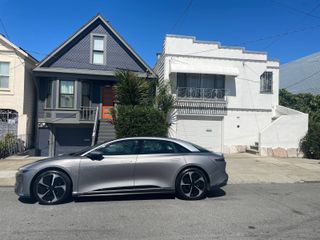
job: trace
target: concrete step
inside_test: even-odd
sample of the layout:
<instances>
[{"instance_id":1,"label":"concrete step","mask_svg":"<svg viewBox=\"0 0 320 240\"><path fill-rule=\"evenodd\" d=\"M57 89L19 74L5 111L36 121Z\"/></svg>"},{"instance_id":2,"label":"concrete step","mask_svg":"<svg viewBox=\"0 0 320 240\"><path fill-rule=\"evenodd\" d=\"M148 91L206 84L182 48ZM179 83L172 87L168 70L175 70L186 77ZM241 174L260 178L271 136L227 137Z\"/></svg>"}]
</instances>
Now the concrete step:
<instances>
[{"instance_id":1,"label":"concrete step","mask_svg":"<svg viewBox=\"0 0 320 240\"><path fill-rule=\"evenodd\" d=\"M251 154L255 154L256 155L260 153L256 150L252 149L247 149L246 152Z\"/></svg>"},{"instance_id":2,"label":"concrete step","mask_svg":"<svg viewBox=\"0 0 320 240\"><path fill-rule=\"evenodd\" d=\"M251 145L250 148L252 150L257 150L258 151L259 150L259 146L255 145Z\"/></svg>"}]
</instances>

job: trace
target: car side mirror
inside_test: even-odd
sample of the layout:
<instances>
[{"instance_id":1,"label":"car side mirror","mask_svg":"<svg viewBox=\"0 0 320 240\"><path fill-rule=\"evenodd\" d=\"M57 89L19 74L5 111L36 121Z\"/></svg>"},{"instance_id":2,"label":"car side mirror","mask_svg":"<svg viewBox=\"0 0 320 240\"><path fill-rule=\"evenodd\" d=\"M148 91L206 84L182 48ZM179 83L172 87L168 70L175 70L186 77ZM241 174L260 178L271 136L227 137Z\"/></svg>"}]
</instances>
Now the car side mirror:
<instances>
[{"instance_id":1,"label":"car side mirror","mask_svg":"<svg viewBox=\"0 0 320 240\"><path fill-rule=\"evenodd\" d=\"M86 156L92 160L97 160L99 161L103 159L103 153L100 151L93 151L89 153L86 155Z\"/></svg>"}]
</instances>

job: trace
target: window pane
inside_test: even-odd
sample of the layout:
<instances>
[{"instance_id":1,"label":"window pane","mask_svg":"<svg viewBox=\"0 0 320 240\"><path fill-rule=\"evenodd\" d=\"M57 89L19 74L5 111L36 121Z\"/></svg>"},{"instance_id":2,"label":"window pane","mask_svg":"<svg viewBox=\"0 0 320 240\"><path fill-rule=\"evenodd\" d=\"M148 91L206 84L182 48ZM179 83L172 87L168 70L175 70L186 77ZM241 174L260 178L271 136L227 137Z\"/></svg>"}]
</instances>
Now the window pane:
<instances>
[{"instance_id":1,"label":"window pane","mask_svg":"<svg viewBox=\"0 0 320 240\"><path fill-rule=\"evenodd\" d=\"M7 62L0 62L0 76L9 76L9 63Z\"/></svg>"},{"instance_id":2,"label":"window pane","mask_svg":"<svg viewBox=\"0 0 320 240\"><path fill-rule=\"evenodd\" d=\"M65 95L61 94L60 97L60 107L65 108L73 108L74 106L74 95Z\"/></svg>"},{"instance_id":3,"label":"window pane","mask_svg":"<svg viewBox=\"0 0 320 240\"><path fill-rule=\"evenodd\" d=\"M104 51L104 38L102 37L94 37L93 42L93 50Z\"/></svg>"},{"instance_id":4,"label":"window pane","mask_svg":"<svg viewBox=\"0 0 320 240\"><path fill-rule=\"evenodd\" d=\"M52 107L51 106L52 92L52 81L49 81L48 84L47 91L46 106L48 108Z\"/></svg>"},{"instance_id":5,"label":"window pane","mask_svg":"<svg viewBox=\"0 0 320 240\"><path fill-rule=\"evenodd\" d=\"M104 62L104 56L103 52L93 52L93 63L96 64L103 64Z\"/></svg>"},{"instance_id":6,"label":"window pane","mask_svg":"<svg viewBox=\"0 0 320 240\"><path fill-rule=\"evenodd\" d=\"M142 154L151 154L170 153L175 153L176 151L173 143L165 141L149 140L145 140L143 143Z\"/></svg>"},{"instance_id":7,"label":"window pane","mask_svg":"<svg viewBox=\"0 0 320 240\"><path fill-rule=\"evenodd\" d=\"M73 94L74 92L74 81L60 81L60 93L63 94Z\"/></svg>"},{"instance_id":8,"label":"window pane","mask_svg":"<svg viewBox=\"0 0 320 240\"><path fill-rule=\"evenodd\" d=\"M9 88L9 77L1 76L0 77L0 88Z\"/></svg>"},{"instance_id":9,"label":"window pane","mask_svg":"<svg viewBox=\"0 0 320 240\"><path fill-rule=\"evenodd\" d=\"M123 155L136 154L137 152L138 141L136 140L131 140L129 141L123 141L109 144L103 148L99 149L100 150L102 151L104 155Z\"/></svg>"}]
</instances>

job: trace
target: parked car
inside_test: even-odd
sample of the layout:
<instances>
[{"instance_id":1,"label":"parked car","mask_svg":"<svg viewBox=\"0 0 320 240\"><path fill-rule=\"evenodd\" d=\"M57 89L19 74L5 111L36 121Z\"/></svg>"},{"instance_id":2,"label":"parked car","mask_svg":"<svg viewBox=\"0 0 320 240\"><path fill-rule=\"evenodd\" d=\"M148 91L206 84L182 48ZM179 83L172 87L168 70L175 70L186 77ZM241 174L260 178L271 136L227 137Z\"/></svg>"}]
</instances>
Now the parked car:
<instances>
[{"instance_id":1,"label":"parked car","mask_svg":"<svg viewBox=\"0 0 320 240\"><path fill-rule=\"evenodd\" d=\"M196 200L204 198L211 189L221 187L227 184L228 176L225 170L226 163L223 155L209 151L197 145L177 139L165 138L138 137L121 139L103 143L76 153L41 160L21 167L16 175L15 191L18 196L34 198L42 204L56 204L61 203L71 196L114 195L149 193L175 193L179 198L189 200Z\"/></svg>"}]
</instances>

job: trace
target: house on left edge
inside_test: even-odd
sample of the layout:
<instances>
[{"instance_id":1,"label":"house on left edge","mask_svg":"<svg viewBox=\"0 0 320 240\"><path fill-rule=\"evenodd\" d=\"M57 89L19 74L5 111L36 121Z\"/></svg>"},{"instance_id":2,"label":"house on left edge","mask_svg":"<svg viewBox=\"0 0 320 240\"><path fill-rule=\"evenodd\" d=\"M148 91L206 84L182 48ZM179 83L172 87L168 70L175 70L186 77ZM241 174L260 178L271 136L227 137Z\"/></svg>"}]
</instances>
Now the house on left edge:
<instances>
[{"instance_id":1,"label":"house on left edge","mask_svg":"<svg viewBox=\"0 0 320 240\"><path fill-rule=\"evenodd\" d=\"M37 146L42 156L53 156L78 151L88 146L115 138L115 132L112 122L112 115L110 111L114 105L114 97L113 86L117 80L115 76L118 70L126 70L134 72L139 76L150 80L156 78L155 73L104 18L99 14L90 20L74 34L58 47L42 61L37 66L33 71L39 86L38 102L37 106L38 118Z\"/></svg>"},{"instance_id":2,"label":"house on left edge","mask_svg":"<svg viewBox=\"0 0 320 240\"><path fill-rule=\"evenodd\" d=\"M33 148L34 146L35 121L36 107L35 108L36 100L36 85L33 77L32 70L38 62L37 60L24 50L15 45L2 35L0 35L0 140L4 138L7 134L11 134L16 138L21 139L24 145L23 148Z\"/></svg>"}]
</instances>

